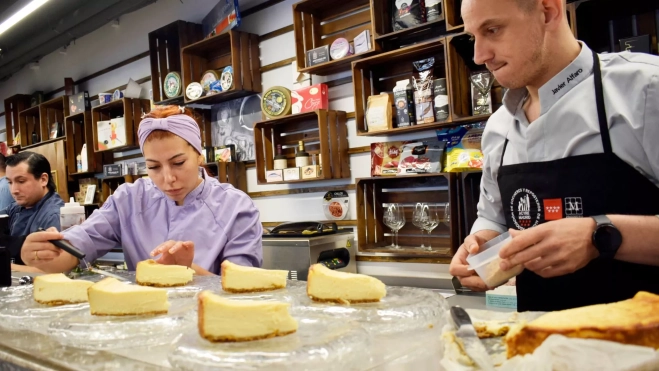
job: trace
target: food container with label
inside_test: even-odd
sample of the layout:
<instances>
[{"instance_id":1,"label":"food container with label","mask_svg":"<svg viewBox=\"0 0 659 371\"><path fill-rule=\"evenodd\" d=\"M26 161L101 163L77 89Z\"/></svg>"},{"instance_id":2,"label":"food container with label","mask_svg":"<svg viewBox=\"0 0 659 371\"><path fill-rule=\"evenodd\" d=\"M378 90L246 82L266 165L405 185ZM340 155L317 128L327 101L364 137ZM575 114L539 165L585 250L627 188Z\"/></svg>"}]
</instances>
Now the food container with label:
<instances>
[{"instance_id":1,"label":"food container with label","mask_svg":"<svg viewBox=\"0 0 659 371\"><path fill-rule=\"evenodd\" d=\"M512 278L520 274L524 269L523 265L518 265L506 271L501 270L500 265L502 260L499 256L500 249L507 243L512 240L508 232L506 232L482 245L477 254L469 254L467 261L469 264L469 268L475 270L477 274L481 277L487 286L491 287L495 287L505 283Z\"/></svg>"},{"instance_id":2,"label":"food container with label","mask_svg":"<svg viewBox=\"0 0 659 371\"><path fill-rule=\"evenodd\" d=\"M113 94L109 93L99 93L98 96L99 100L99 104L103 104L110 103L112 100Z\"/></svg>"}]
</instances>

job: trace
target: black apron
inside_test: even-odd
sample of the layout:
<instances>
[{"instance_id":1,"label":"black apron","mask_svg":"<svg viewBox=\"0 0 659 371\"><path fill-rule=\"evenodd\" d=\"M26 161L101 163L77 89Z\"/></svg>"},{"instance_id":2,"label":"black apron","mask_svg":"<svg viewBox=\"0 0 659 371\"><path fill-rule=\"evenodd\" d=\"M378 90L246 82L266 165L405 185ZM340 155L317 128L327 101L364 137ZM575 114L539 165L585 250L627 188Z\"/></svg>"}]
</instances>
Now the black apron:
<instances>
[{"instance_id":1,"label":"black apron","mask_svg":"<svg viewBox=\"0 0 659 371\"><path fill-rule=\"evenodd\" d=\"M545 222L562 218L617 214L632 215L659 215L659 188L643 175L613 153L605 110L600 63L597 54L593 51L595 88L600 130L604 153L599 153L569 157L553 161L528 163L502 166L508 139L504 143L498 179L507 227L519 230L526 229ZM589 305L619 301L633 297L637 292L643 290L659 294L659 267L597 258L581 269L569 275L545 279L526 269L516 278L518 311L554 311Z\"/></svg>"},{"instance_id":2,"label":"black apron","mask_svg":"<svg viewBox=\"0 0 659 371\"><path fill-rule=\"evenodd\" d=\"M12 225L8 235L4 237L6 237L6 244L9 249L12 263L16 264L25 265L21 258L21 249L27 235L23 235L15 236L11 235L14 225ZM43 206L49 198L53 196L54 192L50 191L42 200L41 204L38 209L35 213L30 222L27 229L29 231L34 221L37 217Z\"/></svg>"}]
</instances>

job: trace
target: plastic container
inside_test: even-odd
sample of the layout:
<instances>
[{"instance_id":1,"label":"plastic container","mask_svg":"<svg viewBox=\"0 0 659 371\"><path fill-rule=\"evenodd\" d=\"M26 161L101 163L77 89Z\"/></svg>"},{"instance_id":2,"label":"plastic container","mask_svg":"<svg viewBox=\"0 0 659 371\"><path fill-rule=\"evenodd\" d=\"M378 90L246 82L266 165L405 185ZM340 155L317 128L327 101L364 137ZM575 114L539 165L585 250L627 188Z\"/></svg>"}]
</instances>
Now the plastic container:
<instances>
[{"instance_id":1,"label":"plastic container","mask_svg":"<svg viewBox=\"0 0 659 371\"><path fill-rule=\"evenodd\" d=\"M505 283L512 278L520 274L525 268L521 265L516 266L506 271L501 270L500 266L501 260L499 256L499 251L512 238L507 232L489 241L480 247L479 253L475 254L470 254L467 259L470 269L473 269L483 280L488 287L495 287Z\"/></svg>"},{"instance_id":2,"label":"plastic container","mask_svg":"<svg viewBox=\"0 0 659 371\"><path fill-rule=\"evenodd\" d=\"M60 218L61 230L65 230L75 225L79 225L85 221L85 210L84 206L80 205L79 203L75 202L72 196L69 203L65 203L65 206L60 208Z\"/></svg>"}]
</instances>

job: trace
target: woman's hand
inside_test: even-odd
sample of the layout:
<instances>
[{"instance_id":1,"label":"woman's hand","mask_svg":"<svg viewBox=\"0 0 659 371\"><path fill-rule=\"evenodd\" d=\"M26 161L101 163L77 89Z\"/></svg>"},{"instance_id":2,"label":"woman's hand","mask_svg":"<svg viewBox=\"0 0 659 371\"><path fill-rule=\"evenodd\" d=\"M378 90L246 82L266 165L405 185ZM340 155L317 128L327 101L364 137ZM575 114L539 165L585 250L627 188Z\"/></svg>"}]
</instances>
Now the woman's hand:
<instances>
[{"instance_id":1,"label":"woman's hand","mask_svg":"<svg viewBox=\"0 0 659 371\"><path fill-rule=\"evenodd\" d=\"M172 265L180 265L188 267L191 267L194 257L194 243L191 241L178 241L170 240L161 244L153 250L150 254L153 258L159 255L162 255L155 261L161 264Z\"/></svg>"}]
</instances>

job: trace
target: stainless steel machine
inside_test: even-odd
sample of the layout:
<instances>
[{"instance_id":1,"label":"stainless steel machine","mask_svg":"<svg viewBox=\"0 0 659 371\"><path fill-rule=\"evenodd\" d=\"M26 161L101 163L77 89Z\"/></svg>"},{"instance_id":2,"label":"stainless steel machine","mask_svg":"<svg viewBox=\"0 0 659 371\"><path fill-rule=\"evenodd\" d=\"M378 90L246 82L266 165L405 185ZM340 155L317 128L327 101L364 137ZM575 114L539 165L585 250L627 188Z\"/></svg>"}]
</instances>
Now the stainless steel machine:
<instances>
[{"instance_id":1,"label":"stainless steel machine","mask_svg":"<svg viewBox=\"0 0 659 371\"><path fill-rule=\"evenodd\" d=\"M325 224L318 222L293 222L281 224L262 236L263 246L263 268L285 270L289 270L289 279L307 281L309 267L314 264L319 263L323 264L331 269L353 273L357 273L354 233L352 229L339 229L335 223Z\"/></svg>"}]
</instances>

